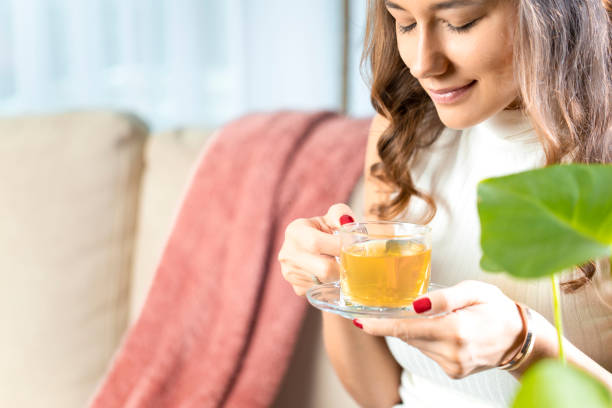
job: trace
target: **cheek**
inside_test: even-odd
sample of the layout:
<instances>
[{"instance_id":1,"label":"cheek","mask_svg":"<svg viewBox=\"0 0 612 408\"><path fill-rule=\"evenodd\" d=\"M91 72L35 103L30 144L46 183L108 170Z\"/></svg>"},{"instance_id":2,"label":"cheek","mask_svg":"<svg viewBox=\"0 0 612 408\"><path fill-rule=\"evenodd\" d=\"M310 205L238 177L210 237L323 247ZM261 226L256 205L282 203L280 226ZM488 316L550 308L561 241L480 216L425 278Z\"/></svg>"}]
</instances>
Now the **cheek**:
<instances>
[{"instance_id":1,"label":"cheek","mask_svg":"<svg viewBox=\"0 0 612 408\"><path fill-rule=\"evenodd\" d=\"M464 77L478 80L482 86L493 91L497 94L514 94L516 90L515 78L514 80L512 41L506 36L500 35L499 31L495 32L487 33L478 37L475 41L463 42L452 51L454 55L457 69Z\"/></svg>"},{"instance_id":2,"label":"cheek","mask_svg":"<svg viewBox=\"0 0 612 408\"><path fill-rule=\"evenodd\" d=\"M511 49L505 50L494 50L489 53L483 53L480 58L479 71L483 83L486 82L493 86L503 88L514 87L513 57Z\"/></svg>"},{"instance_id":3,"label":"cheek","mask_svg":"<svg viewBox=\"0 0 612 408\"><path fill-rule=\"evenodd\" d=\"M409 43L411 42L405 40L403 41L398 40L397 44L400 57L404 63L409 69L410 65L412 56L413 45Z\"/></svg>"},{"instance_id":4,"label":"cheek","mask_svg":"<svg viewBox=\"0 0 612 408\"><path fill-rule=\"evenodd\" d=\"M513 27L502 20L496 26L503 29L492 29L487 34L480 42L480 46L483 54L483 67L492 73L503 77L499 80L513 78Z\"/></svg>"}]
</instances>

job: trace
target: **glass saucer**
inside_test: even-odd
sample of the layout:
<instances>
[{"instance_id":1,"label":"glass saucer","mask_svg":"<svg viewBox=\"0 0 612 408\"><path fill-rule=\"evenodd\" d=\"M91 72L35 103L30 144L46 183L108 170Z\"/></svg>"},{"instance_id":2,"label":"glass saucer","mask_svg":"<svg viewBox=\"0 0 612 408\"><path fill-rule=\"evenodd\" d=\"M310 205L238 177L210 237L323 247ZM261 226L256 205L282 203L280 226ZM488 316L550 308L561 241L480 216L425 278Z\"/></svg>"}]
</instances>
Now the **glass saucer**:
<instances>
[{"instance_id":1,"label":"glass saucer","mask_svg":"<svg viewBox=\"0 0 612 408\"><path fill-rule=\"evenodd\" d=\"M396 308L373 307L345 304L341 298L339 282L333 282L314 286L307 291L307 298L309 303L320 310L337 314L348 319L361 318L430 318L440 315L432 315L424 316L416 313L411 306ZM431 282L428 287L428 292L443 288L445 287Z\"/></svg>"}]
</instances>

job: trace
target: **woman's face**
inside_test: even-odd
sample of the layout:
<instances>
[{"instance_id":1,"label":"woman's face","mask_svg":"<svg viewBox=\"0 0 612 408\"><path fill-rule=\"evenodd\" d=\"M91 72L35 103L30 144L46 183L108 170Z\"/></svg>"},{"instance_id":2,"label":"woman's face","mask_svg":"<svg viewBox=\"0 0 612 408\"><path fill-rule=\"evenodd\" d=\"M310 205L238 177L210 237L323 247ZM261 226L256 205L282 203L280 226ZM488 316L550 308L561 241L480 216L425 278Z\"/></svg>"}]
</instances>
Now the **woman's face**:
<instances>
[{"instance_id":1,"label":"woman's face","mask_svg":"<svg viewBox=\"0 0 612 408\"><path fill-rule=\"evenodd\" d=\"M516 2L508 0L385 0L386 7L395 20L398 49L403 61L431 98L443 123L450 128L461 129L477 124L508 106L517 98L518 93L513 73L512 60L513 31L516 21Z\"/></svg>"}]
</instances>

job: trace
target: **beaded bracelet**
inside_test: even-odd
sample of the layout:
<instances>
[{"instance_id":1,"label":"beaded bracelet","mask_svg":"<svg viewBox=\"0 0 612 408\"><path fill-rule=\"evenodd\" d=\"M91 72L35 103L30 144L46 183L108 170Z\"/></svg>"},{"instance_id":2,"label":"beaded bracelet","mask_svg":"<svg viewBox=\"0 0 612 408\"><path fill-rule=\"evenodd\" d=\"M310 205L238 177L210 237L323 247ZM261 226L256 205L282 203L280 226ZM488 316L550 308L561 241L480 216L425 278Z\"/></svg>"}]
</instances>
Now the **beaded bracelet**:
<instances>
[{"instance_id":1,"label":"beaded bracelet","mask_svg":"<svg viewBox=\"0 0 612 408\"><path fill-rule=\"evenodd\" d=\"M520 348L516 354L507 361L500 363L498 368L510 371L518 369L533 351L535 342L535 334L532 330L532 316L529 308L522 304L516 303L523 325L524 339Z\"/></svg>"}]
</instances>

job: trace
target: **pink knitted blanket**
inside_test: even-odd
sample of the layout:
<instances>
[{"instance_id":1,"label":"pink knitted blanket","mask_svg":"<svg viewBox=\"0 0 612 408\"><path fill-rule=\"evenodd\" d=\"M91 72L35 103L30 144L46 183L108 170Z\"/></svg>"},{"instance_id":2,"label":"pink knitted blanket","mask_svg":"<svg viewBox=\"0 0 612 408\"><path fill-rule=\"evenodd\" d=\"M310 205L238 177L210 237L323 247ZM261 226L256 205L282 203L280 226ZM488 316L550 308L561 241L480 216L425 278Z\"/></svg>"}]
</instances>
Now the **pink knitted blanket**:
<instances>
[{"instance_id":1,"label":"pink knitted blanket","mask_svg":"<svg viewBox=\"0 0 612 408\"><path fill-rule=\"evenodd\" d=\"M277 257L287 224L293 219L324 214L331 203L346 201L362 171L369 120L351 119L327 112L311 113L282 112L274 114L253 114L227 125L207 148L194 175L159 265L151 289L140 317L127 334L91 404L95 408L124 407L267 407L272 403L291 356L307 305L282 278Z\"/></svg>"}]
</instances>

